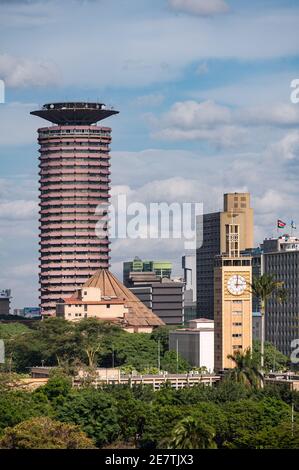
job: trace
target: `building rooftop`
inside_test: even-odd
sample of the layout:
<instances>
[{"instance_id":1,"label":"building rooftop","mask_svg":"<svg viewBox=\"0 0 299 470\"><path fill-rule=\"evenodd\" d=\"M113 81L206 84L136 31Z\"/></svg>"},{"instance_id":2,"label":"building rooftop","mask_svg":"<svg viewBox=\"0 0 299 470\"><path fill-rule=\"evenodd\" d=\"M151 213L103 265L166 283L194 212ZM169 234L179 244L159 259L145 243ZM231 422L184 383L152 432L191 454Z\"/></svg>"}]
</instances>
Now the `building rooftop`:
<instances>
[{"instance_id":1,"label":"building rooftop","mask_svg":"<svg viewBox=\"0 0 299 470\"><path fill-rule=\"evenodd\" d=\"M59 125L90 125L116 114L120 113L112 108L108 109L103 103L89 102L62 102L60 103L51 103L43 105L40 110L32 111L30 114L37 116Z\"/></svg>"},{"instance_id":2,"label":"building rooftop","mask_svg":"<svg viewBox=\"0 0 299 470\"><path fill-rule=\"evenodd\" d=\"M152 326L152 327L164 325L164 322L139 300L131 290L125 287L109 270L101 269L94 274L84 285L83 287L95 287L100 289L103 297L117 298L123 301L128 309L128 314L126 314L126 321L128 322L128 326L136 326L143 327Z\"/></svg>"},{"instance_id":3,"label":"building rooftop","mask_svg":"<svg viewBox=\"0 0 299 470\"><path fill-rule=\"evenodd\" d=\"M198 318L194 319L188 321L190 322L199 322L214 323L214 320L213 319L201 318Z\"/></svg>"}]
</instances>

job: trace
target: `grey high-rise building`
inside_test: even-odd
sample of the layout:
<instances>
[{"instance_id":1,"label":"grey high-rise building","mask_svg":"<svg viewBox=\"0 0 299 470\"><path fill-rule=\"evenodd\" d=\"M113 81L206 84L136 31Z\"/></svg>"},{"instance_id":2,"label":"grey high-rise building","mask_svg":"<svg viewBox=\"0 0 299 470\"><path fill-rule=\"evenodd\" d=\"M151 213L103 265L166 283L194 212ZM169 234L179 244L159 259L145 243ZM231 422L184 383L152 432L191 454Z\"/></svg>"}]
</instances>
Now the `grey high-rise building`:
<instances>
[{"instance_id":1,"label":"grey high-rise building","mask_svg":"<svg viewBox=\"0 0 299 470\"><path fill-rule=\"evenodd\" d=\"M129 289L167 325L181 325L184 321L184 283L175 281L165 278L161 278L152 272L131 272L129 280Z\"/></svg>"},{"instance_id":2,"label":"grey high-rise building","mask_svg":"<svg viewBox=\"0 0 299 470\"><path fill-rule=\"evenodd\" d=\"M186 325L190 320L197 318L197 307L196 296L197 292L196 279L196 252L187 254L182 257L182 266L184 275L183 276L185 286L184 301L184 321Z\"/></svg>"},{"instance_id":3,"label":"grey high-rise building","mask_svg":"<svg viewBox=\"0 0 299 470\"><path fill-rule=\"evenodd\" d=\"M273 344L283 353L289 356L292 351L292 340L299 338L299 239L285 235L275 239L266 239L262 245L263 253L263 272L274 276L276 280L282 281L287 292L287 298L285 302L281 302L274 294L266 304L265 325L266 340Z\"/></svg>"}]
</instances>

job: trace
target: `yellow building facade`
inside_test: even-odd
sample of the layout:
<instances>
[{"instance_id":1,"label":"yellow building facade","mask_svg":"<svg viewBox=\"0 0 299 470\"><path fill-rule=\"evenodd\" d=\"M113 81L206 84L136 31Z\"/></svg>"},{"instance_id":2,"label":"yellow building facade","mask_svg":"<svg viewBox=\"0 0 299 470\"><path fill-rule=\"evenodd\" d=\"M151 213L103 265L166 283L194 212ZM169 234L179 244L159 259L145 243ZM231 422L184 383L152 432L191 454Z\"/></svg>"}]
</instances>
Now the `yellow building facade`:
<instances>
[{"instance_id":1,"label":"yellow building facade","mask_svg":"<svg viewBox=\"0 0 299 470\"><path fill-rule=\"evenodd\" d=\"M251 258L247 256L240 256L239 246L239 236L240 234L239 225L235 224L227 224L225 228L225 236L226 247L225 254L216 258L214 272L214 313L215 343L214 355L215 371L233 368L234 364L232 360L228 359L228 355L233 355L238 351L244 351L249 348L252 349L252 295L251 291L252 275Z\"/></svg>"}]
</instances>

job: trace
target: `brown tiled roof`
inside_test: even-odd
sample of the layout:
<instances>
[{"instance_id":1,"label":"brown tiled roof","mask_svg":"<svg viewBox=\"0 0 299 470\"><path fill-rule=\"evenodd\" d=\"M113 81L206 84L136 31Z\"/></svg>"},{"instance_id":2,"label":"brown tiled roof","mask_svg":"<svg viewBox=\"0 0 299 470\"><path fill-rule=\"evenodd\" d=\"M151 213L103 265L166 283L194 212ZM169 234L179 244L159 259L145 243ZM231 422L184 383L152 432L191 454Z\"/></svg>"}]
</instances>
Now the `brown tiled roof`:
<instances>
[{"instance_id":1,"label":"brown tiled roof","mask_svg":"<svg viewBox=\"0 0 299 470\"><path fill-rule=\"evenodd\" d=\"M104 269L101 269L94 274L84 285L84 287L96 287L101 289L101 296L114 297L124 301L126 307L128 307L128 314L126 314L127 325L130 326L142 327L151 326L151 327L164 325L163 321L147 307L127 288L108 270Z\"/></svg>"}]
</instances>

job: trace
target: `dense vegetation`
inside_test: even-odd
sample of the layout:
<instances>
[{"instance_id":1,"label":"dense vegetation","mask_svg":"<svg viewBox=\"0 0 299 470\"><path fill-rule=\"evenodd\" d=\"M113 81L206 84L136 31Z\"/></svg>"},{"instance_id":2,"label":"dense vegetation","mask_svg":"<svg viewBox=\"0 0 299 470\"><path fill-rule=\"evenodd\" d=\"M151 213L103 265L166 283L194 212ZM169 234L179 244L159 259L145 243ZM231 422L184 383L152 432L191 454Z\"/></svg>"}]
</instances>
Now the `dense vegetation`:
<instances>
[{"instance_id":1,"label":"dense vegetation","mask_svg":"<svg viewBox=\"0 0 299 470\"><path fill-rule=\"evenodd\" d=\"M43 321L32 322L30 327L18 323L0 324L0 338L5 339L6 357L6 368L21 373L28 373L30 367L42 364L46 366L63 366L71 371L82 365L109 367L121 367L128 371L135 369L140 372L153 371L158 367L158 350L160 350L160 363L161 369L171 372L187 372L192 368L180 355L178 362L176 353L168 350L168 343L169 327L160 327L151 334L132 334L125 332L118 327L92 319L84 320L76 324L57 318L53 318ZM283 369L287 363L287 358L279 352L270 344L266 343L265 352L265 369ZM255 360L259 361L260 351L260 345L255 342L253 351Z\"/></svg>"},{"instance_id":2,"label":"dense vegetation","mask_svg":"<svg viewBox=\"0 0 299 470\"><path fill-rule=\"evenodd\" d=\"M283 388L273 388L269 387L259 390L227 379L214 388L200 386L178 390L171 389L168 385L156 393L150 387L106 386L102 389L87 388L73 389L68 378L62 375L55 375L49 380L48 384L32 392L8 388L2 380L0 407L0 447L13 447L12 441L17 448L28 448L36 446L45 448L78 446L77 434L83 436L82 446L145 448L248 448L299 448L299 394ZM45 418L50 419L49 432L40 434L38 430L45 426ZM295 423L292 431L291 416L291 402L295 405ZM72 426L66 428L62 423Z\"/></svg>"},{"instance_id":3,"label":"dense vegetation","mask_svg":"<svg viewBox=\"0 0 299 470\"><path fill-rule=\"evenodd\" d=\"M164 327L154 331L151 335L126 333L116 327L94 320L84 320L75 325L60 319L50 319L45 321L33 323L30 327L18 324L0 324L0 337L4 338L6 349L6 363L0 372L0 448L115 448L180 448L184 449L195 448L299 448L299 393L290 391L284 387L259 387L255 368L260 358L260 346L256 342L252 353L235 358L236 368L215 388L200 386L178 390L171 389L168 385L155 393L150 387L108 386L97 389L91 387L71 388L71 376L79 367L120 366L127 370L137 369L141 372L155 370L158 362L158 349L161 353L161 368L170 372L190 370L190 365L180 357L177 365L176 353L168 351L168 328ZM33 365L40 365L43 360L44 365L55 366L54 373L46 385L30 392L11 385ZM271 369L274 362L277 368L284 368L288 360L270 345L265 346L265 366ZM295 422L291 422L291 403L295 410Z\"/></svg>"}]
</instances>

